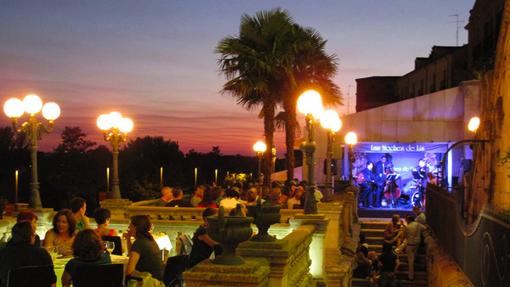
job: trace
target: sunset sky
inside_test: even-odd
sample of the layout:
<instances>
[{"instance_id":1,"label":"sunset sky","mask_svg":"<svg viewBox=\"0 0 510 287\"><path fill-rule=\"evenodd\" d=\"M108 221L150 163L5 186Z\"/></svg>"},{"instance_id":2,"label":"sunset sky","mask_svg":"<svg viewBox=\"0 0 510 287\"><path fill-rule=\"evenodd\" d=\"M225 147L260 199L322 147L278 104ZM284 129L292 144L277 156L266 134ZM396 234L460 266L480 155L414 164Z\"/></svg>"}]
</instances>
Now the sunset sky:
<instances>
[{"instance_id":1,"label":"sunset sky","mask_svg":"<svg viewBox=\"0 0 510 287\"><path fill-rule=\"evenodd\" d=\"M224 36L237 35L242 14L252 15L258 11L279 7L288 10L297 23L314 28L328 41L327 51L339 57L339 72L335 79L345 96L351 95L349 112L355 111L355 79L375 75L403 75L412 69L415 57L428 56L433 45L455 45L456 24L450 14L459 14L460 19L466 21L474 0L353 0L309 1L298 0L280 1L203 0L161 1L118 0L46 1L0 0L0 103L11 97L22 97L28 93L37 93L45 100L58 102L62 109L62 116L56 123L56 131L42 139L41 146L48 151L58 144L60 133L64 126L80 126L92 140L104 144L101 135L94 123L99 114L116 110L133 119L136 127L131 136L159 135L178 142L185 153L189 150L208 151L214 146L219 146L224 154L252 154L251 145L263 136L263 122L257 118L258 111L249 112L236 105L232 97L218 93L226 79L218 73L216 45ZM284 150L283 131L276 134L276 146L279 152ZM462 27L460 33L460 44L466 43L467 33ZM9 125L8 119L1 115L0 126ZM346 106L337 108L340 114L348 112Z\"/></svg>"}]
</instances>

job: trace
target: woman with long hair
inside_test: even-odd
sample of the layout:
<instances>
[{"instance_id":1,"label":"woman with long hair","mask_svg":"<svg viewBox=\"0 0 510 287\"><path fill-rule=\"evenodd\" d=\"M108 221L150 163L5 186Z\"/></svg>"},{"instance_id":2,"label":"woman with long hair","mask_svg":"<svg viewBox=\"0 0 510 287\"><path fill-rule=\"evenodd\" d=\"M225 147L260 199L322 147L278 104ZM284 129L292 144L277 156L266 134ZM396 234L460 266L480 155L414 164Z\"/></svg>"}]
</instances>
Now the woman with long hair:
<instances>
[{"instance_id":1,"label":"woman with long hair","mask_svg":"<svg viewBox=\"0 0 510 287\"><path fill-rule=\"evenodd\" d=\"M68 209L64 209L56 213L56 214L53 218L53 228L47 231L43 243L43 247L52 252L56 252L64 256L71 256L73 253L72 249L72 245L75 235L76 226L76 222L72 212Z\"/></svg>"},{"instance_id":2,"label":"woman with long hair","mask_svg":"<svg viewBox=\"0 0 510 287\"><path fill-rule=\"evenodd\" d=\"M136 271L143 272L147 272L151 274L154 279L162 280L164 267L161 258L160 250L156 242L151 233L152 225L148 216L144 215L137 215L130 218L131 220L126 239L129 252L129 259L126 271L126 275L131 275ZM131 238L134 238L134 242L131 244Z\"/></svg>"}]
</instances>

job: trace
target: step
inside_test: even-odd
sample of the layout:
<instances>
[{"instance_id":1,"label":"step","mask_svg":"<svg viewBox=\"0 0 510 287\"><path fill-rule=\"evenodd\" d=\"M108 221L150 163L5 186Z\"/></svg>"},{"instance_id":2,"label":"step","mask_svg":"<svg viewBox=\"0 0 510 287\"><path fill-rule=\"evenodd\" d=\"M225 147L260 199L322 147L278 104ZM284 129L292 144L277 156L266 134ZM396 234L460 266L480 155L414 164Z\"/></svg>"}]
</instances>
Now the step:
<instances>
[{"instance_id":1,"label":"step","mask_svg":"<svg viewBox=\"0 0 510 287\"><path fill-rule=\"evenodd\" d=\"M381 244L382 241L383 243L383 237L375 236L367 236L366 239L366 243L371 244Z\"/></svg>"},{"instance_id":2,"label":"step","mask_svg":"<svg viewBox=\"0 0 510 287\"><path fill-rule=\"evenodd\" d=\"M364 228L381 229L385 229L388 224L391 221L363 221L365 222L361 222L361 227Z\"/></svg>"},{"instance_id":3,"label":"step","mask_svg":"<svg viewBox=\"0 0 510 287\"><path fill-rule=\"evenodd\" d=\"M379 237L383 238L384 233L384 229L377 229L365 228L361 228L360 230L360 234L364 234L367 237Z\"/></svg>"},{"instance_id":4,"label":"step","mask_svg":"<svg viewBox=\"0 0 510 287\"><path fill-rule=\"evenodd\" d=\"M418 279L416 278L415 280L411 281L409 281L405 279L400 279L400 287L427 287L428 285L428 280ZM352 281L351 286L365 287L369 287L371 286L369 280L367 279L356 278L352 278Z\"/></svg>"},{"instance_id":5,"label":"step","mask_svg":"<svg viewBox=\"0 0 510 287\"><path fill-rule=\"evenodd\" d=\"M421 271L416 271L415 269L414 275L415 281L418 280L427 280L428 276L427 272ZM408 275L408 272L406 271L400 271L400 270L396 272L398 278L403 279L407 279Z\"/></svg>"}]
</instances>

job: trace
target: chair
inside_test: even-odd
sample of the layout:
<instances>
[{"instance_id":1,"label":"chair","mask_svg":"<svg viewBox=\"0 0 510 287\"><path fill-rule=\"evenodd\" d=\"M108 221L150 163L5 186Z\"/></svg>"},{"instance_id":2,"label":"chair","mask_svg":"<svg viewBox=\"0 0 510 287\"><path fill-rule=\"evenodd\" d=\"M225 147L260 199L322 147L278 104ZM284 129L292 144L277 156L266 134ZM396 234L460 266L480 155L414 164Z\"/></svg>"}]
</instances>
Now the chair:
<instances>
[{"instance_id":1,"label":"chair","mask_svg":"<svg viewBox=\"0 0 510 287\"><path fill-rule=\"evenodd\" d=\"M79 267L79 272L76 273L72 279L73 287L88 287L92 286L97 287L119 287L124 286L124 264L108 264L100 265L84 264Z\"/></svg>"},{"instance_id":2,"label":"chair","mask_svg":"<svg viewBox=\"0 0 510 287\"><path fill-rule=\"evenodd\" d=\"M114 242L115 246L115 247L112 253L114 255L122 255L122 248L121 237L119 236L102 236L102 240L105 241L109 241Z\"/></svg>"},{"instance_id":3,"label":"chair","mask_svg":"<svg viewBox=\"0 0 510 287\"><path fill-rule=\"evenodd\" d=\"M52 284L56 282L56 277L54 272L53 265L46 265L44 266L27 266L9 270L7 277L7 287L30 287L35 286L48 287Z\"/></svg>"},{"instance_id":4,"label":"chair","mask_svg":"<svg viewBox=\"0 0 510 287\"><path fill-rule=\"evenodd\" d=\"M183 281L182 274L186 269L188 265L189 257L188 255L179 255L168 258L164 272L164 276L163 281L167 287L183 287Z\"/></svg>"}]
</instances>

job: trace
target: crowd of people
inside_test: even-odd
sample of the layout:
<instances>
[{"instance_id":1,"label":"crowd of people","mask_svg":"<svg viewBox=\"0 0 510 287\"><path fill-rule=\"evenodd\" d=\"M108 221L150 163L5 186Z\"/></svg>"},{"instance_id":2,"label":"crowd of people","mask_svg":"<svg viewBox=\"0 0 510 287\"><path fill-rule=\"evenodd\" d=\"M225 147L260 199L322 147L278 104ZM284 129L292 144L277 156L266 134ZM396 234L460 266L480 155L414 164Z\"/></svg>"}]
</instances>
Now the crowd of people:
<instances>
[{"instance_id":1,"label":"crowd of people","mask_svg":"<svg viewBox=\"0 0 510 287\"><path fill-rule=\"evenodd\" d=\"M12 237L6 245L0 249L0 287L5 286L9 270L27 266L53 265L52 261L57 255L71 258L65 265L61 280L63 286L70 286L81 265L86 264L98 265L111 263L111 257L104 244L103 237L122 236L125 242L128 259L125 272L127 276L140 272L148 272L155 280L163 280L164 266L160 250L152 234L152 224L148 216L138 215L132 217L126 233L120 234L116 229L109 227L111 214L107 208L98 208L92 213L96 223L93 229L87 214L87 204L83 198L75 198L69 203L70 209L61 209L54 215L51 228L46 232L43 241L37 234L37 215L29 210L18 212L17 222L12 229ZM164 186L161 190L161 196L153 205L172 207L203 207L203 223L198 228L191 239L192 246L188 256L188 267L191 267L210 257L219 255L221 251L220 244L207 235L208 217L216 214L219 207L223 207L227 212L235 210L237 206L245 207L251 205L270 203L279 204L284 208L298 209L303 207L306 182L292 180L282 184L274 182L270 188L236 185L225 187L210 185L199 185L190 196L186 197L181 188ZM55 283L57 279L54 271L51 279ZM245 216L247 208L241 208Z\"/></svg>"},{"instance_id":2,"label":"crowd of people","mask_svg":"<svg viewBox=\"0 0 510 287\"><path fill-rule=\"evenodd\" d=\"M423 238L428 228L425 214L421 211L419 207L413 207L413 214L406 215L405 222L397 215L393 215L391 221L386 225L382 240L382 249L378 256L376 250L370 251L364 234L360 234L359 244L355 254L356 267L352 275L357 278L368 278L372 286L387 287L395 287L400 285L400 279L397 275L400 266L399 255L404 253L407 257L408 267L407 281L415 281L415 264L416 256L420 246L423 246L424 242Z\"/></svg>"}]
</instances>

